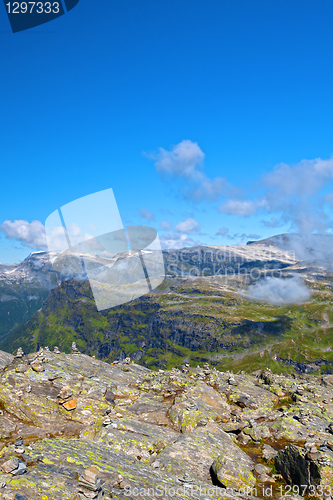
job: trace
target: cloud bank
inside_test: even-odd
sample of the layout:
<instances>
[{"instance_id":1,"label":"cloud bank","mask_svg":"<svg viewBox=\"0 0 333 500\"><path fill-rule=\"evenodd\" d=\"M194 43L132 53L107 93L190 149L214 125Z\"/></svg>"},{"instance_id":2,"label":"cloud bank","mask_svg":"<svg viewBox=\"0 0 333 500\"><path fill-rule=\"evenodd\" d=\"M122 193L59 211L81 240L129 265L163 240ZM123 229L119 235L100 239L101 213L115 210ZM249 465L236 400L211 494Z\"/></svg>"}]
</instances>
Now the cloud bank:
<instances>
[{"instance_id":1,"label":"cloud bank","mask_svg":"<svg viewBox=\"0 0 333 500\"><path fill-rule=\"evenodd\" d=\"M43 224L39 221L35 220L30 223L25 220L17 220L13 221L7 220L0 225L0 231L2 231L8 239L15 239L21 242L21 244L27 247L35 249L44 250L46 249L46 244L45 229Z\"/></svg>"},{"instance_id":2,"label":"cloud bank","mask_svg":"<svg viewBox=\"0 0 333 500\"><path fill-rule=\"evenodd\" d=\"M219 206L219 211L229 215L237 215L241 217L248 217L257 213L269 214L277 214L269 220L261 220L264 227L275 228L288 223L291 230L303 233L310 233L314 231L323 232L333 227L333 220L322 208L326 206L332 208L333 193L321 193L333 181L333 158L326 160L317 158L312 160L303 160L296 164L290 165L283 163L276 165L271 172L266 172L257 182L262 195L250 199L251 192L248 193L248 199L231 198Z\"/></svg>"},{"instance_id":3,"label":"cloud bank","mask_svg":"<svg viewBox=\"0 0 333 500\"><path fill-rule=\"evenodd\" d=\"M269 277L259 281L253 285L250 285L247 291L244 295L248 298L278 306L290 304L300 304L308 300L311 296L311 292L307 287L304 281L299 276L294 276L291 278L282 279L282 278Z\"/></svg>"}]
</instances>

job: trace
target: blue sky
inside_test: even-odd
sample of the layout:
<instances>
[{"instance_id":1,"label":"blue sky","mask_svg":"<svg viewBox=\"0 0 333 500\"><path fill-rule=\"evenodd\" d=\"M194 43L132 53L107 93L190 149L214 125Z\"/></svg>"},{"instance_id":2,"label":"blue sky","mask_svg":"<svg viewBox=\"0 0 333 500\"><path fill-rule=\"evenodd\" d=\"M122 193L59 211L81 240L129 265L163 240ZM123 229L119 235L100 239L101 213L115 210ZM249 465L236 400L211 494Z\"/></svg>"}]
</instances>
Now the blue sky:
<instances>
[{"instance_id":1,"label":"blue sky","mask_svg":"<svg viewBox=\"0 0 333 500\"><path fill-rule=\"evenodd\" d=\"M12 35L4 6L0 9L1 91L1 160L0 263L19 262L41 244L41 229L46 219L55 209L90 193L113 188L124 224L148 224L158 229L165 246L193 245L197 242L212 244L239 244L255 237L265 237L287 231L331 231L333 128L332 124L333 98L333 35L332 31L333 5L331 0L298 1L220 0L129 0L114 2L81 0L71 12L45 25Z\"/></svg>"}]
</instances>

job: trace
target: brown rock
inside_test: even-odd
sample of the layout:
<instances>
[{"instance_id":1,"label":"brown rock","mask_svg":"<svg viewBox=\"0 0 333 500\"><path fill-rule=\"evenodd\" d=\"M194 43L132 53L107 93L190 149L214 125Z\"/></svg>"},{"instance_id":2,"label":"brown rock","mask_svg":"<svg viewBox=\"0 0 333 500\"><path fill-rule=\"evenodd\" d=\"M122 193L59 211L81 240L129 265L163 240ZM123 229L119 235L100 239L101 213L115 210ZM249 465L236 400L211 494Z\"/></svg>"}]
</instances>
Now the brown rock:
<instances>
[{"instance_id":1,"label":"brown rock","mask_svg":"<svg viewBox=\"0 0 333 500\"><path fill-rule=\"evenodd\" d=\"M97 468L92 466L92 467L89 468L85 470L83 476L81 477L85 478L83 479L90 483L95 483L96 479L98 475L99 471Z\"/></svg>"},{"instance_id":2,"label":"brown rock","mask_svg":"<svg viewBox=\"0 0 333 500\"><path fill-rule=\"evenodd\" d=\"M63 407L68 411L72 411L72 410L76 409L77 405L77 399L75 398L72 399L67 401L63 403Z\"/></svg>"},{"instance_id":3,"label":"brown rock","mask_svg":"<svg viewBox=\"0 0 333 500\"><path fill-rule=\"evenodd\" d=\"M1 466L2 471L6 473L10 473L14 470L18 468L19 464L19 460L17 458L13 458L3 463Z\"/></svg>"}]
</instances>

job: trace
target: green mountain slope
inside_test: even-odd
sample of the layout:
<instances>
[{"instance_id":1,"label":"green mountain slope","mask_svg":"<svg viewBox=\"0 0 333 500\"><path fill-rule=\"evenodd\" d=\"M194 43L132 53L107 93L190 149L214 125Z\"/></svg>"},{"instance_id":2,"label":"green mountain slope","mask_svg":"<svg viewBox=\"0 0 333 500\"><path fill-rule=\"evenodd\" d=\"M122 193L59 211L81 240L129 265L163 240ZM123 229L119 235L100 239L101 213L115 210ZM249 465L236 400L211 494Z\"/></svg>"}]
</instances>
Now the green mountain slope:
<instances>
[{"instance_id":1,"label":"green mountain slope","mask_svg":"<svg viewBox=\"0 0 333 500\"><path fill-rule=\"evenodd\" d=\"M332 292L330 276L325 280L307 280L313 291L312 297L305 305L280 307L248 300L237 292L240 284L237 280L228 280L228 287L221 285L221 281L212 277L195 279L167 278L157 291L123 306L100 312L96 309L88 282L72 280L64 282L50 293L41 310L22 326L0 342L0 349L11 352L22 346L25 352L31 352L47 344L51 349L57 344L64 352L69 352L72 341L76 341L78 347L82 352L109 361L128 356L151 368L169 368L189 361L193 366L208 360L218 368L250 371L268 366L275 372L299 370L303 371L330 370L333 363L333 320Z\"/></svg>"}]
</instances>

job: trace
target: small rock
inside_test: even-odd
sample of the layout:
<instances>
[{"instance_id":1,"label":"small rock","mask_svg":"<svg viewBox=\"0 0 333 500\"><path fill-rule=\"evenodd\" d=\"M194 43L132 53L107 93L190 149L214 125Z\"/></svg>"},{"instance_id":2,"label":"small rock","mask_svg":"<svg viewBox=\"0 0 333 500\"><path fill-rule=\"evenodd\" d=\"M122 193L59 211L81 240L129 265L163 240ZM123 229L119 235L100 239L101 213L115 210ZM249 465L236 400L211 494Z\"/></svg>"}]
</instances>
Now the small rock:
<instances>
[{"instance_id":1,"label":"small rock","mask_svg":"<svg viewBox=\"0 0 333 500\"><path fill-rule=\"evenodd\" d=\"M77 399L75 398L72 399L67 401L62 404L64 408L68 411L71 411L76 409L77 405Z\"/></svg>"},{"instance_id":2,"label":"small rock","mask_svg":"<svg viewBox=\"0 0 333 500\"><path fill-rule=\"evenodd\" d=\"M267 474L271 472L271 470L270 468L259 463L255 465L255 470L259 475L265 473Z\"/></svg>"},{"instance_id":3,"label":"small rock","mask_svg":"<svg viewBox=\"0 0 333 500\"><path fill-rule=\"evenodd\" d=\"M25 373L28 369L30 367L26 364L22 364L18 365L15 369L15 372L18 373Z\"/></svg>"},{"instance_id":4,"label":"small rock","mask_svg":"<svg viewBox=\"0 0 333 500\"><path fill-rule=\"evenodd\" d=\"M60 354L61 352L57 346L55 346L54 349L54 353L56 354Z\"/></svg>"},{"instance_id":5,"label":"small rock","mask_svg":"<svg viewBox=\"0 0 333 500\"><path fill-rule=\"evenodd\" d=\"M98 474L98 469L94 467L87 468L84 472L83 476L82 476L84 480L90 483L95 484Z\"/></svg>"},{"instance_id":6,"label":"small rock","mask_svg":"<svg viewBox=\"0 0 333 500\"><path fill-rule=\"evenodd\" d=\"M275 449L270 446L271 445L264 444L262 450L262 455L265 460L272 460L278 453Z\"/></svg>"},{"instance_id":7,"label":"small rock","mask_svg":"<svg viewBox=\"0 0 333 500\"><path fill-rule=\"evenodd\" d=\"M228 379L228 384L234 386L238 386L238 383L233 376L230 376Z\"/></svg>"},{"instance_id":8,"label":"small rock","mask_svg":"<svg viewBox=\"0 0 333 500\"><path fill-rule=\"evenodd\" d=\"M13 458L3 463L1 466L2 471L6 473L10 473L14 470L18 468L19 464L19 460L17 458Z\"/></svg>"},{"instance_id":9,"label":"small rock","mask_svg":"<svg viewBox=\"0 0 333 500\"><path fill-rule=\"evenodd\" d=\"M237 436L237 440L240 444L247 445L250 440L251 440L250 436L247 435L242 432Z\"/></svg>"},{"instance_id":10,"label":"small rock","mask_svg":"<svg viewBox=\"0 0 333 500\"><path fill-rule=\"evenodd\" d=\"M38 373L39 373L43 371L44 371L44 367L42 362L41 361L37 361L31 365L33 370Z\"/></svg>"},{"instance_id":11,"label":"small rock","mask_svg":"<svg viewBox=\"0 0 333 500\"><path fill-rule=\"evenodd\" d=\"M263 483L271 483L271 484L275 483L275 479L268 475L269 474L263 473L259 475L258 480Z\"/></svg>"},{"instance_id":12,"label":"small rock","mask_svg":"<svg viewBox=\"0 0 333 500\"><path fill-rule=\"evenodd\" d=\"M125 488L126 484L124 483L122 475L119 474L117 477L117 479L114 484L113 482L113 487L123 489Z\"/></svg>"},{"instance_id":13,"label":"small rock","mask_svg":"<svg viewBox=\"0 0 333 500\"><path fill-rule=\"evenodd\" d=\"M249 407L247 408L253 409L257 409L258 407L258 406L251 398L246 395L242 395L236 402L236 404L242 408Z\"/></svg>"},{"instance_id":14,"label":"small rock","mask_svg":"<svg viewBox=\"0 0 333 500\"><path fill-rule=\"evenodd\" d=\"M60 391L59 396L61 400L65 400L71 398L72 396L72 392L69 386L64 386Z\"/></svg>"},{"instance_id":15,"label":"small rock","mask_svg":"<svg viewBox=\"0 0 333 500\"><path fill-rule=\"evenodd\" d=\"M18 468L12 471L11 474L16 476L17 475L21 475L27 472L27 468L25 464L24 463L20 461L19 464Z\"/></svg>"},{"instance_id":16,"label":"small rock","mask_svg":"<svg viewBox=\"0 0 333 500\"><path fill-rule=\"evenodd\" d=\"M12 458L1 465L1 467L2 471L6 473L10 473L13 475L20 475L26 472L27 468L25 464L17 459L18 458Z\"/></svg>"}]
</instances>

